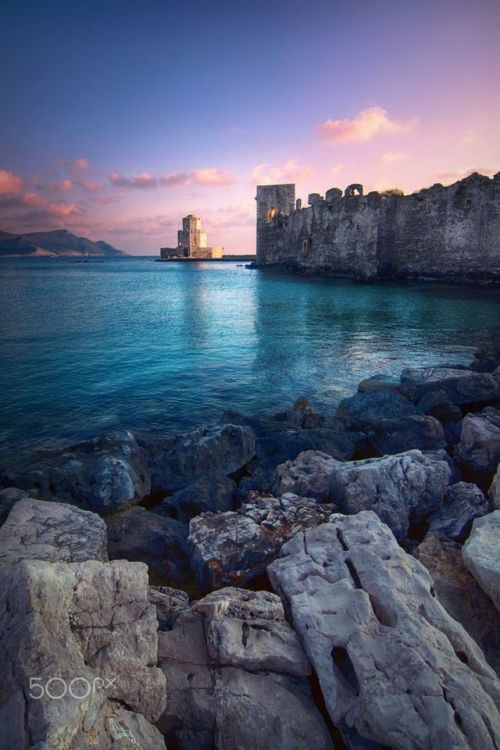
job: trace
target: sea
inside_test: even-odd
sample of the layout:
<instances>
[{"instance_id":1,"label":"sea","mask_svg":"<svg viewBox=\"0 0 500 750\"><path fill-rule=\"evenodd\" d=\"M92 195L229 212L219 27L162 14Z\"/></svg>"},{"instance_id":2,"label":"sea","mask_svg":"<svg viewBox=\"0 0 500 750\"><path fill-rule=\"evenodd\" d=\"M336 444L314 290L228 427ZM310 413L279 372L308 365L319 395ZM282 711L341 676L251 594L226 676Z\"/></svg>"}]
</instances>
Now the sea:
<instances>
[{"instance_id":1,"label":"sea","mask_svg":"<svg viewBox=\"0 0 500 750\"><path fill-rule=\"evenodd\" d=\"M118 429L143 429L161 433L175 434L217 422L226 408L252 414L269 414L288 408L298 396L306 395L315 409L332 415L341 399L354 393L360 380L376 373L399 374L403 367L470 362L474 349L500 337L499 290L427 283L388 283L358 284L348 280L294 276L274 271L252 270L234 262L160 263L149 257L80 260L72 258L13 258L0 260L0 466L26 458L38 447L57 447Z\"/></svg>"}]
</instances>

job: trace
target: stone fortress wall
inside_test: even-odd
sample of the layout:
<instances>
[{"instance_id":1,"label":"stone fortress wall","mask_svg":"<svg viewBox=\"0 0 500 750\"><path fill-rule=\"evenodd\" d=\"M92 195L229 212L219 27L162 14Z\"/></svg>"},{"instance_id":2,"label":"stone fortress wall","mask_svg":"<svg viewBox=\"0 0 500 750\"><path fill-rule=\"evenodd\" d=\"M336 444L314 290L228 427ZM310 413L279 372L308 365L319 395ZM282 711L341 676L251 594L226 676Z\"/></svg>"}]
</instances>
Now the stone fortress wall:
<instances>
[{"instance_id":1,"label":"stone fortress wall","mask_svg":"<svg viewBox=\"0 0 500 750\"><path fill-rule=\"evenodd\" d=\"M295 184L257 186L257 266L275 265L294 272L353 277L360 280L381 279L437 279L470 282L500 282L500 172L491 178L475 173L448 187L437 185L409 195L383 195L375 191L363 196L363 185L351 185L343 192L337 188L328 189L324 197L318 194L309 195L308 206L302 209L300 200L295 201Z\"/></svg>"}]
</instances>

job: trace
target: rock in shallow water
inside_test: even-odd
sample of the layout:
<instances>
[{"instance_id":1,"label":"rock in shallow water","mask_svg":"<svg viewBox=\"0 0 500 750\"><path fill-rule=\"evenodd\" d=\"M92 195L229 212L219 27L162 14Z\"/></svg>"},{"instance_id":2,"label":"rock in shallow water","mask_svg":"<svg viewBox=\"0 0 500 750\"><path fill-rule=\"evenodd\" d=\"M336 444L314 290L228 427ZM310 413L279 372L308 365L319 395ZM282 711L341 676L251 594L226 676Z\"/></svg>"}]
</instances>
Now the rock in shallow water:
<instances>
[{"instance_id":1,"label":"rock in shallow water","mask_svg":"<svg viewBox=\"0 0 500 750\"><path fill-rule=\"evenodd\" d=\"M383 419L394 419L409 416L416 414L416 408L407 398L400 393L386 390L372 392L358 393L351 397L343 399L338 406L336 417L344 423L347 429L366 431Z\"/></svg>"},{"instance_id":2,"label":"rock in shallow water","mask_svg":"<svg viewBox=\"0 0 500 750\"><path fill-rule=\"evenodd\" d=\"M449 483L450 471L444 452L432 456L423 454L418 449L396 455L358 461L338 462L326 455L315 452L306 452L298 456L296 460L282 465L277 470L276 491L300 492L321 499L331 499L342 512L350 514L369 509L374 511L391 529L399 541L407 535L411 524L423 522L430 513L441 510L444 494Z\"/></svg>"},{"instance_id":3,"label":"rock in shallow water","mask_svg":"<svg viewBox=\"0 0 500 750\"><path fill-rule=\"evenodd\" d=\"M189 540L192 550L192 562L198 584L203 592L227 585L244 585L265 571L267 565L278 553L283 543L298 531L321 523L329 517L333 507L317 505L314 500L284 493L280 498L256 496L253 502L244 503L236 512L216 513L206 513L191 520L189 528Z\"/></svg>"},{"instance_id":4,"label":"rock in shallow water","mask_svg":"<svg viewBox=\"0 0 500 750\"><path fill-rule=\"evenodd\" d=\"M342 730L353 727L360 735L397 750L431 747L494 750L500 741L500 715L495 705L500 699L500 685L479 649L462 627L449 616L436 597L431 578L423 566L399 547L389 529L371 512L362 512L354 517L334 515L330 522L297 535L284 546L281 558L274 561L268 569L273 586L280 595L318 677L327 708L334 723Z\"/></svg>"},{"instance_id":5,"label":"rock in shallow water","mask_svg":"<svg viewBox=\"0 0 500 750\"><path fill-rule=\"evenodd\" d=\"M32 747L63 750L108 750L140 748L144 750L164 750L164 739L152 724L165 709L165 677L155 666L157 659L157 622L155 608L148 602L147 570L145 565L125 562L104 563L93 561L78 563L24 562L18 564L2 582L0 614L0 664L3 677L0 686L0 735L3 750L27 750Z\"/></svg>"},{"instance_id":6,"label":"rock in shallow water","mask_svg":"<svg viewBox=\"0 0 500 750\"><path fill-rule=\"evenodd\" d=\"M266 592L254 592L231 588L226 588L208 596L177 616L171 630L159 634L159 660L166 677L167 691L167 708L159 723L169 742L172 738L178 750L236 750L253 750L257 748L283 750L331 749L332 745L322 718L313 702L306 676L310 673L310 666L296 635L286 622L279 596Z\"/></svg>"},{"instance_id":7,"label":"rock in shallow water","mask_svg":"<svg viewBox=\"0 0 500 750\"><path fill-rule=\"evenodd\" d=\"M106 528L104 521L97 515L62 503L46 502L31 498L19 499L12 509L6 521L0 529L0 574L4 574L21 560L44 560L50 562L77 562L87 560L107 561Z\"/></svg>"},{"instance_id":8,"label":"rock in shallow water","mask_svg":"<svg viewBox=\"0 0 500 750\"><path fill-rule=\"evenodd\" d=\"M401 377L401 391L414 401L418 401L427 393L438 390L446 392L451 403L456 405L485 403L500 399L500 372L482 373L459 368L439 367L430 367L408 368L403 370Z\"/></svg>"},{"instance_id":9,"label":"rock in shallow water","mask_svg":"<svg viewBox=\"0 0 500 750\"><path fill-rule=\"evenodd\" d=\"M490 598L496 608L500 611L500 510L495 510L494 512L474 520L471 533L464 545L462 552L465 564L481 587Z\"/></svg>"}]
</instances>

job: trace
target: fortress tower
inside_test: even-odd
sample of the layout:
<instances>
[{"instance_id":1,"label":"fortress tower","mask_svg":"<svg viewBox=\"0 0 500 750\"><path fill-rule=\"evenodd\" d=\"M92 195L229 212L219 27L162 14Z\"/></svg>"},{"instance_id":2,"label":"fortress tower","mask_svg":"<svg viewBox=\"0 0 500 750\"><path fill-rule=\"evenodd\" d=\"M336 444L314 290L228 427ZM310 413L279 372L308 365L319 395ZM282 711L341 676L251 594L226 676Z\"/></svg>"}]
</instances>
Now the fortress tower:
<instances>
[{"instance_id":1,"label":"fortress tower","mask_svg":"<svg viewBox=\"0 0 500 750\"><path fill-rule=\"evenodd\" d=\"M272 218L278 215L289 215L295 208L295 184L282 184L280 185L257 186L257 194L256 198L257 206L257 262L259 262L259 256L263 249L263 245L266 228Z\"/></svg>"}]
</instances>

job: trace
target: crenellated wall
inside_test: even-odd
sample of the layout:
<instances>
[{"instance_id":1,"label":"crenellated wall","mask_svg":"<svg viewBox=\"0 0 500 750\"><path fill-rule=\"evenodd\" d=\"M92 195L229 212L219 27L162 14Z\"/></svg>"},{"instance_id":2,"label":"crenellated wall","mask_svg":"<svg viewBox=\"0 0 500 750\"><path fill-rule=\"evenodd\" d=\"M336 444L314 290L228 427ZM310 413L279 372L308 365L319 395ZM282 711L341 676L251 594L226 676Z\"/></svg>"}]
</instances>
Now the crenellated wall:
<instances>
[{"instance_id":1,"label":"crenellated wall","mask_svg":"<svg viewBox=\"0 0 500 750\"><path fill-rule=\"evenodd\" d=\"M363 197L361 185L349 186L343 196L338 189L329 190L324 199L316 193L309 196L310 206L296 209L294 185L258 186L257 191L257 266L277 265L296 272L347 276L362 279L389 278L423 278L465 281L500 281L500 172L492 179L476 173L448 187L438 185L407 196L384 196L374 192Z\"/></svg>"}]
</instances>

